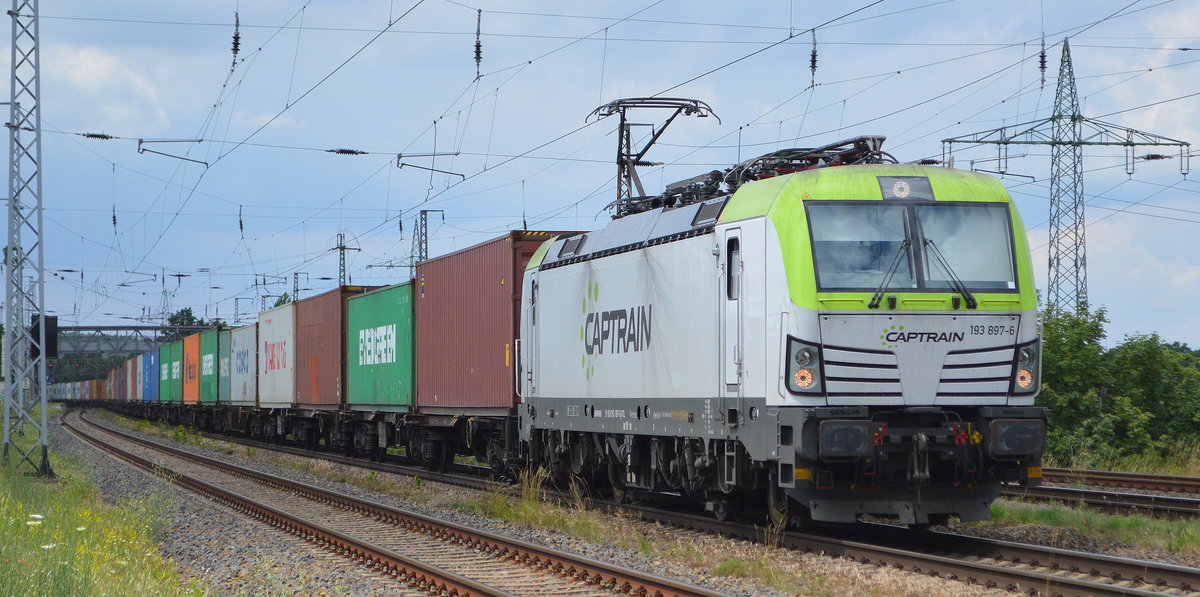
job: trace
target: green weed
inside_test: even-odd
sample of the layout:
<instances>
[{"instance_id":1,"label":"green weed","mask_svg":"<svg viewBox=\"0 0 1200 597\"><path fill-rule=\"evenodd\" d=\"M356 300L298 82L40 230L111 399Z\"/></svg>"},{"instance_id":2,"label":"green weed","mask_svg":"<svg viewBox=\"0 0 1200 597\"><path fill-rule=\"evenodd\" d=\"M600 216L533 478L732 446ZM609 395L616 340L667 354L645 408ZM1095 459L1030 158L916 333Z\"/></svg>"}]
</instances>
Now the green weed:
<instances>
[{"instance_id":1,"label":"green weed","mask_svg":"<svg viewBox=\"0 0 1200 597\"><path fill-rule=\"evenodd\" d=\"M115 507L103 505L95 487L87 477L80 462L56 453L51 459L58 479L51 481L27 477L10 466L0 467L0 594L11 596L138 595L201 595L205 592L193 582L185 583L159 555L154 540L158 532L162 503L155 500L125 503Z\"/></svg>"},{"instance_id":2,"label":"green weed","mask_svg":"<svg viewBox=\"0 0 1200 597\"><path fill-rule=\"evenodd\" d=\"M1097 512L1086 507L1058 506L1049 506L1018 501L1002 500L992 505L993 520L982 524L1033 524L1074 529L1083 533L1131 544L1178 553L1200 554L1200 519L1159 519L1136 514L1112 515Z\"/></svg>"},{"instance_id":3,"label":"green weed","mask_svg":"<svg viewBox=\"0 0 1200 597\"><path fill-rule=\"evenodd\" d=\"M712 569L712 575L754 579L781 591L790 592L801 592L798 580L791 575L783 571L768 558L764 557L750 560L739 558L733 558L722 561Z\"/></svg>"}]
</instances>

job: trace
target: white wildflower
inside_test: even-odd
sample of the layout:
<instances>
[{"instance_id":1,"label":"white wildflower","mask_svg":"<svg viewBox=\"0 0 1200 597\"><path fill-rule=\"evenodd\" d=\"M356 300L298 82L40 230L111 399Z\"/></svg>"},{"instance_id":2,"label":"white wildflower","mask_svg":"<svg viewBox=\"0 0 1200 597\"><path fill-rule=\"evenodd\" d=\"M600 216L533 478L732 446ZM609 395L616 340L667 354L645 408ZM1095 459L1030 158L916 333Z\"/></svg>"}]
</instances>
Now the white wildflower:
<instances>
[{"instance_id":1,"label":"white wildflower","mask_svg":"<svg viewBox=\"0 0 1200 597\"><path fill-rule=\"evenodd\" d=\"M82 532L82 531L86 530L87 527L85 526L78 526L80 527L76 527L75 530L78 531Z\"/></svg>"},{"instance_id":2,"label":"white wildflower","mask_svg":"<svg viewBox=\"0 0 1200 597\"><path fill-rule=\"evenodd\" d=\"M29 517L35 519L40 520L44 519L44 516L39 514L30 514Z\"/></svg>"},{"instance_id":3,"label":"white wildflower","mask_svg":"<svg viewBox=\"0 0 1200 597\"><path fill-rule=\"evenodd\" d=\"M58 546L59 545L55 543L51 543L51 544L42 545L41 548L45 550L53 549L54 548Z\"/></svg>"},{"instance_id":4,"label":"white wildflower","mask_svg":"<svg viewBox=\"0 0 1200 597\"><path fill-rule=\"evenodd\" d=\"M33 520L29 521L26 521L26 524L30 526L38 525L42 524L42 521L38 520Z\"/></svg>"}]
</instances>

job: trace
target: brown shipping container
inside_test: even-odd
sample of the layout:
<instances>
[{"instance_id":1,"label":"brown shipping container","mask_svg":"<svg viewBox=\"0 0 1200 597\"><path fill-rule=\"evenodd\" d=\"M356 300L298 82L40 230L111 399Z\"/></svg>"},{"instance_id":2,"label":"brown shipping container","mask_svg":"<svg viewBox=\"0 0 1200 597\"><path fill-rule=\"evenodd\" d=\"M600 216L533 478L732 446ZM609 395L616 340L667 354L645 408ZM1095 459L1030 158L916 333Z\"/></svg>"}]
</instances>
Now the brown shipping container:
<instances>
[{"instance_id":1,"label":"brown shipping container","mask_svg":"<svg viewBox=\"0 0 1200 597\"><path fill-rule=\"evenodd\" d=\"M513 372L515 362L514 341L518 334L521 285L525 265L541 244L560 233L552 232L515 231L503 237L417 264L414 294L416 361L416 394L418 409L428 414L452 414L465 408L476 414L507 414L516 402Z\"/></svg>"},{"instance_id":2,"label":"brown shipping container","mask_svg":"<svg viewBox=\"0 0 1200 597\"><path fill-rule=\"evenodd\" d=\"M324 293L297 301L295 305L295 407L310 409L338 409L344 397L346 304L349 298L377 288L360 286L344 286Z\"/></svg>"}]
</instances>

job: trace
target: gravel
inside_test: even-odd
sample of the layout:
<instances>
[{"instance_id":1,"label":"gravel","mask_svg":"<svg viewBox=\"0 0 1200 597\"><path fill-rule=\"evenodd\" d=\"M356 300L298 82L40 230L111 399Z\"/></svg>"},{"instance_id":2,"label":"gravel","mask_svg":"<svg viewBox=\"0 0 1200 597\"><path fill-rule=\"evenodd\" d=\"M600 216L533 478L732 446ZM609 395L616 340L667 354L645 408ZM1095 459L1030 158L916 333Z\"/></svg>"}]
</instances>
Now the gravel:
<instances>
[{"instance_id":1,"label":"gravel","mask_svg":"<svg viewBox=\"0 0 1200 597\"><path fill-rule=\"evenodd\" d=\"M178 572L186 579L194 580L211 595L348 595L358 597L382 595L425 595L411 590L405 591L390 577L372 571L299 540L291 535L245 517L189 492L174 488L161 479L133 468L86 444L54 425L51 438L57 450L76 457L83 463L106 501L114 505L129 500L161 504L159 546L162 557L173 561Z\"/></svg>"}]
</instances>

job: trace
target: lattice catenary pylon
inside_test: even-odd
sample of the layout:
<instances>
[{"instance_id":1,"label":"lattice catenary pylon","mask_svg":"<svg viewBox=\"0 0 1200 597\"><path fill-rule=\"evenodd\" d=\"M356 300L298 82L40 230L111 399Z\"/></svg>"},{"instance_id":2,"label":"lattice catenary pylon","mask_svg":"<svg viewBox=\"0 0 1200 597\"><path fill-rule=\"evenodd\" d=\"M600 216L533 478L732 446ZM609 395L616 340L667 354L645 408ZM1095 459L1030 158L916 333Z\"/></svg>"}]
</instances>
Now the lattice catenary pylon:
<instances>
[{"instance_id":1,"label":"lattice catenary pylon","mask_svg":"<svg viewBox=\"0 0 1200 597\"><path fill-rule=\"evenodd\" d=\"M1009 145L1049 145L1051 150L1051 180L1048 281L1045 300L1046 306L1079 310L1088 308L1082 146L1121 146L1125 149L1126 171L1131 176L1137 159L1160 159L1166 156L1155 154L1138 157L1133 154L1137 146L1174 146L1179 148L1182 173L1186 175L1189 169L1188 151L1189 143L1081 116L1068 40L1064 40L1053 113L1049 118L942 140L948 157L955 144L990 144L998 146L1000 173L1004 174L1007 167Z\"/></svg>"},{"instance_id":2,"label":"lattice catenary pylon","mask_svg":"<svg viewBox=\"0 0 1200 597\"><path fill-rule=\"evenodd\" d=\"M4 371L6 381L4 417L3 456L6 462L14 452L19 459L18 466L29 464L39 476L54 476L48 458L46 335L45 326L29 327L26 316L44 320L44 283L41 115L37 0L13 0L11 13L12 30L10 118L7 124L10 134L9 210L7 244L4 252L6 323L4 339ZM36 429L37 437L17 441L16 429ZM32 276L33 283L27 288L21 282L25 272Z\"/></svg>"}]
</instances>

